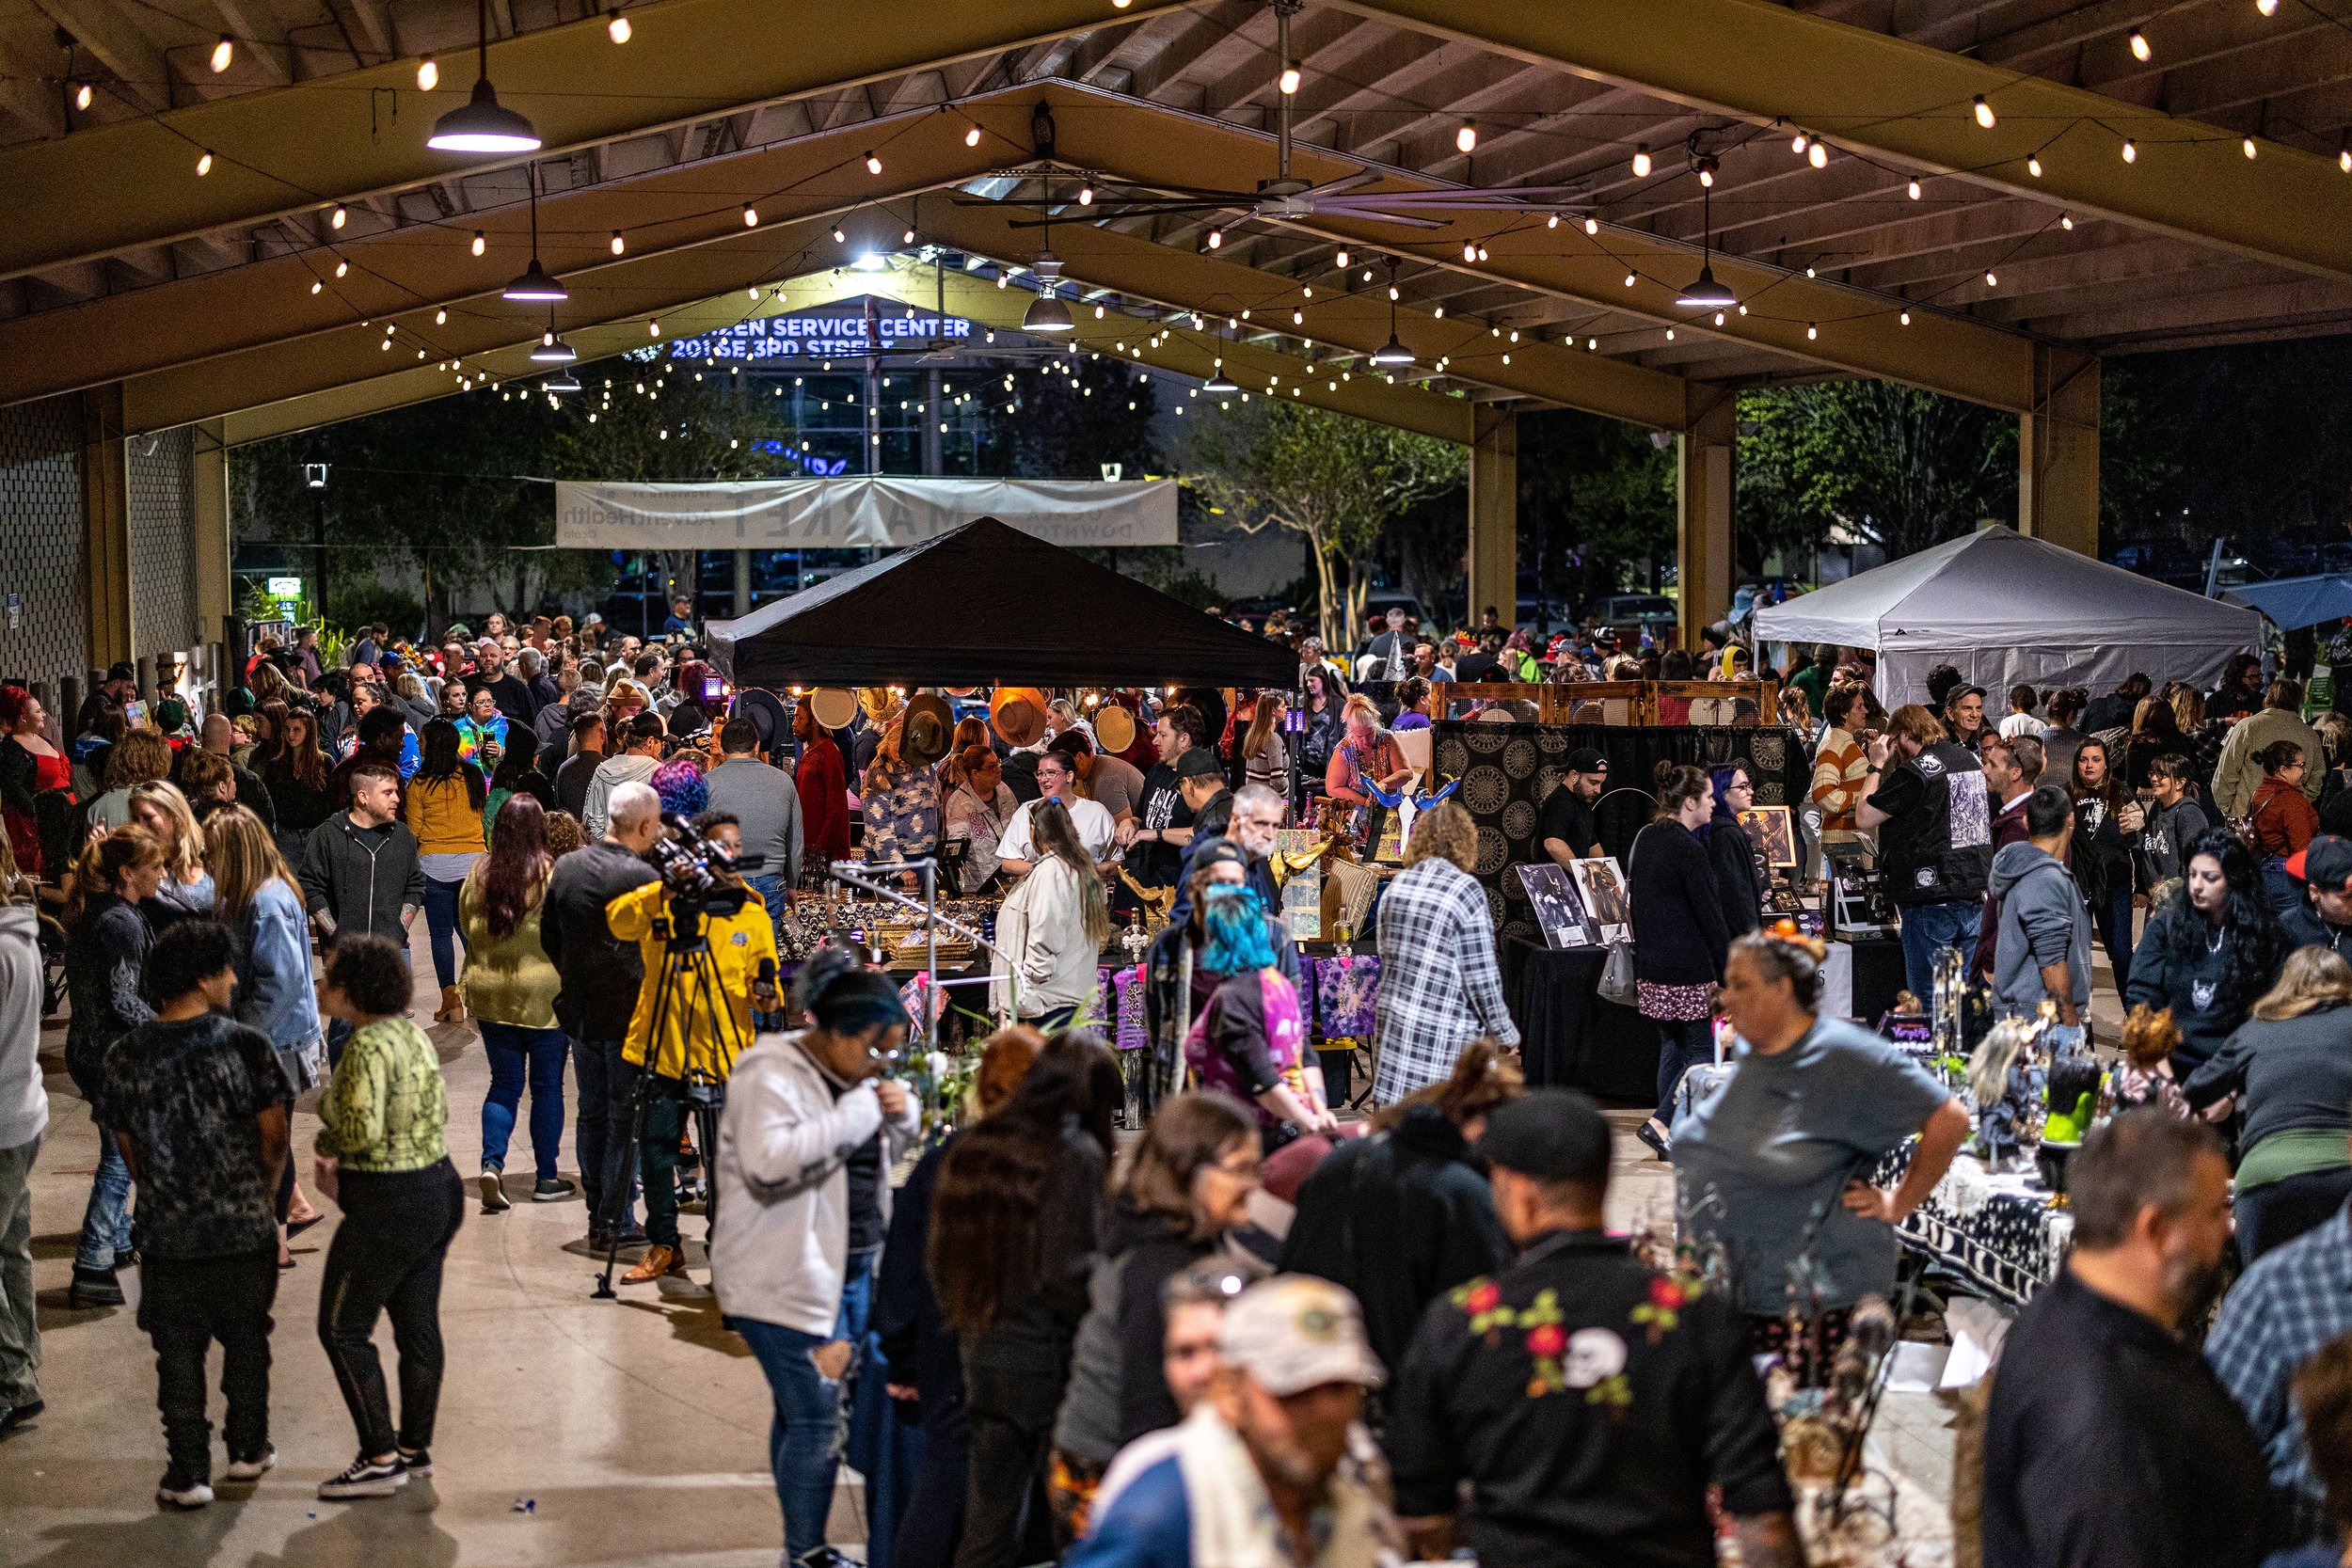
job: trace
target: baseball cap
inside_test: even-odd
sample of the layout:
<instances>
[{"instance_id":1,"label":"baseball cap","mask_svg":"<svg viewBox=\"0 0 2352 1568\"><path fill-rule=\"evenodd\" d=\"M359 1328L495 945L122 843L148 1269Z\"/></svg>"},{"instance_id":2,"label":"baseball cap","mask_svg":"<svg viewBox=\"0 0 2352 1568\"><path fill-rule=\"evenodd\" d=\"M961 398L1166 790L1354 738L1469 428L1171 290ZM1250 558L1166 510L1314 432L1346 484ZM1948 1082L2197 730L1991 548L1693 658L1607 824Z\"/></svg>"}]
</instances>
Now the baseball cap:
<instances>
[{"instance_id":1,"label":"baseball cap","mask_svg":"<svg viewBox=\"0 0 2352 1568\"><path fill-rule=\"evenodd\" d=\"M2304 850L2287 858L2284 865L2289 876L2331 892L2352 888L2352 842L2334 834L2322 834L2314 837Z\"/></svg>"},{"instance_id":2,"label":"baseball cap","mask_svg":"<svg viewBox=\"0 0 2352 1568\"><path fill-rule=\"evenodd\" d=\"M1242 1370L1273 1395L1284 1397L1333 1383L1351 1383L1366 1387L1380 1387L1386 1376L1367 1343L1359 1305L1351 1292L1328 1281L1304 1275L1281 1275L1257 1283L1240 1294L1227 1309L1219 1335L1220 1353L1227 1362Z\"/></svg>"},{"instance_id":3,"label":"baseball cap","mask_svg":"<svg viewBox=\"0 0 2352 1568\"><path fill-rule=\"evenodd\" d=\"M1232 839L1219 836L1204 840L1188 855L1188 870L1197 871L1220 863L1235 863L1247 870L1252 862L1246 849Z\"/></svg>"},{"instance_id":4,"label":"baseball cap","mask_svg":"<svg viewBox=\"0 0 2352 1568\"><path fill-rule=\"evenodd\" d=\"M105 678L108 682L131 680L136 680L136 671L134 665L127 661L118 661L108 668Z\"/></svg>"},{"instance_id":5,"label":"baseball cap","mask_svg":"<svg viewBox=\"0 0 2352 1568\"><path fill-rule=\"evenodd\" d=\"M1205 748L1193 748L1184 752L1176 764L1176 773L1180 779L1206 777L1223 778L1224 770L1215 754Z\"/></svg>"},{"instance_id":6,"label":"baseball cap","mask_svg":"<svg viewBox=\"0 0 2352 1568\"><path fill-rule=\"evenodd\" d=\"M1526 1092L1492 1112L1477 1146L1478 1152L1491 1164L1541 1180L1605 1182L1611 1161L1612 1138L1609 1124L1595 1101L1582 1093L1569 1089L1544 1088Z\"/></svg>"},{"instance_id":7,"label":"baseball cap","mask_svg":"<svg viewBox=\"0 0 2352 1568\"><path fill-rule=\"evenodd\" d=\"M1569 753L1564 764L1566 770L1581 773L1590 773L1607 771L1610 766L1607 756L1597 749L1584 748Z\"/></svg>"}]
</instances>

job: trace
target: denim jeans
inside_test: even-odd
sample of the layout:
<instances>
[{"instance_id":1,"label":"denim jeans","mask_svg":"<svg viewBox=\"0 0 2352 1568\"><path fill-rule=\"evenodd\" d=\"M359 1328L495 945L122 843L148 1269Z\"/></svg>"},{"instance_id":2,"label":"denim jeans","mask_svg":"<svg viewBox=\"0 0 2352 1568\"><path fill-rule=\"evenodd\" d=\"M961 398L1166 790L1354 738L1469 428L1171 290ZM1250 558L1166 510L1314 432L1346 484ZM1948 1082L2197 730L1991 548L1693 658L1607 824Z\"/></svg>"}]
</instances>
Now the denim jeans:
<instances>
[{"instance_id":1,"label":"denim jeans","mask_svg":"<svg viewBox=\"0 0 2352 1568\"><path fill-rule=\"evenodd\" d=\"M770 1436L771 1464L784 1521L787 1557L794 1560L824 1544L837 1467L837 1439L842 1384L820 1375L812 1357L828 1341L787 1326L728 1316L724 1323L743 1338L761 1366L775 1402Z\"/></svg>"},{"instance_id":2,"label":"denim jeans","mask_svg":"<svg viewBox=\"0 0 2352 1568\"><path fill-rule=\"evenodd\" d=\"M456 984L458 972L455 951L455 942L461 881L443 881L427 878L425 886L424 910L437 985L444 990Z\"/></svg>"},{"instance_id":3,"label":"denim jeans","mask_svg":"<svg viewBox=\"0 0 2352 1568\"><path fill-rule=\"evenodd\" d=\"M596 1041L574 1037L570 1039L571 1056L577 1077L576 1151L583 1195L591 1218L591 1228L601 1230L615 1220L625 1229L634 1218L634 1185L631 1181L628 1201L611 1216L605 1212L610 1196L607 1181L616 1142L628 1137L627 1122L614 1119L625 1114L625 1106L616 1108L613 1098L613 1083L622 1047L621 1041Z\"/></svg>"},{"instance_id":4,"label":"denim jeans","mask_svg":"<svg viewBox=\"0 0 2352 1568\"><path fill-rule=\"evenodd\" d=\"M1905 962L1906 988L1925 1006L1932 1006L1935 953L1941 948L1958 948L1965 958L1972 956L1979 929L1982 909L1981 898L1904 906L1900 910L1900 938Z\"/></svg>"},{"instance_id":5,"label":"denim jeans","mask_svg":"<svg viewBox=\"0 0 2352 1568\"><path fill-rule=\"evenodd\" d=\"M132 1248L130 1200L133 1180L113 1133L102 1125L98 1130L100 1151L84 1218L74 1267L101 1273L119 1266Z\"/></svg>"},{"instance_id":6,"label":"denim jeans","mask_svg":"<svg viewBox=\"0 0 2352 1568\"><path fill-rule=\"evenodd\" d=\"M1659 1099L1655 1117L1662 1125L1671 1129L1676 1118L1676 1092L1688 1068L1713 1060L1713 1038L1710 1022L1705 1019L1691 1021L1653 1020L1661 1042L1657 1082Z\"/></svg>"},{"instance_id":7,"label":"denim jeans","mask_svg":"<svg viewBox=\"0 0 2352 1568\"><path fill-rule=\"evenodd\" d=\"M479 1023L489 1062L492 1081L482 1110L483 1164L503 1168L526 1080L531 1093L530 1135L538 1179L555 1179L564 1121L564 1070L568 1040L560 1028L536 1029L483 1021Z\"/></svg>"},{"instance_id":8,"label":"denim jeans","mask_svg":"<svg viewBox=\"0 0 2352 1568\"><path fill-rule=\"evenodd\" d=\"M2128 987L2133 953L2133 888L2125 885L2111 890L2090 909L2102 946L2106 950L2119 999Z\"/></svg>"}]
</instances>

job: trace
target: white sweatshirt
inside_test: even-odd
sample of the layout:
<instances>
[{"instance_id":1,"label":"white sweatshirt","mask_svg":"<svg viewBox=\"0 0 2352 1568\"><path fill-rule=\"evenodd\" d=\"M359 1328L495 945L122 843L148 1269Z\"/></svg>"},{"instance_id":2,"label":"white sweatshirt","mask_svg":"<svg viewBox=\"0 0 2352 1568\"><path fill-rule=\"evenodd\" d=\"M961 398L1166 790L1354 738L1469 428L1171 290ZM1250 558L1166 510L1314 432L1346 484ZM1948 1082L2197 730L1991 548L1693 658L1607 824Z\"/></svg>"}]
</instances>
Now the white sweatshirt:
<instances>
[{"instance_id":1,"label":"white sweatshirt","mask_svg":"<svg viewBox=\"0 0 2352 1568\"><path fill-rule=\"evenodd\" d=\"M857 1149L882 1127L885 1169L918 1131L917 1111L911 1098L902 1120L885 1127L878 1097L869 1081L838 1096L795 1034L760 1036L736 1061L719 1127L714 1182L717 1214L710 1248L713 1281L723 1314L782 1325L830 1340L838 1319L847 1255L850 1207L845 1165Z\"/></svg>"}]
</instances>

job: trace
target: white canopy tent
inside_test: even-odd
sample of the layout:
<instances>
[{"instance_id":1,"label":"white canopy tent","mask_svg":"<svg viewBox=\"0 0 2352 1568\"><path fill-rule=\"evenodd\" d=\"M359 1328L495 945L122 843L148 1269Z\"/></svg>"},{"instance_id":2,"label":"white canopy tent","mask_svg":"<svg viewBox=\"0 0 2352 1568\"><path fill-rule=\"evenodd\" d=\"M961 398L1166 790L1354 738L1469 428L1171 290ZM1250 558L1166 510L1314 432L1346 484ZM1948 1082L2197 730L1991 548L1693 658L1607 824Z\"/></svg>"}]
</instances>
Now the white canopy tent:
<instances>
[{"instance_id":1,"label":"white canopy tent","mask_svg":"<svg viewBox=\"0 0 2352 1568\"><path fill-rule=\"evenodd\" d=\"M1947 662L1993 695L2016 684L2085 687L2095 693L2112 690L2132 672L2210 686L2231 655L2255 649L2262 617L2254 610L2208 599L1995 525L1756 613L1757 640L1870 647L1879 654L1876 691L1886 705L1924 700L1928 673ZM1988 710L2006 711L1996 694Z\"/></svg>"}]
</instances>

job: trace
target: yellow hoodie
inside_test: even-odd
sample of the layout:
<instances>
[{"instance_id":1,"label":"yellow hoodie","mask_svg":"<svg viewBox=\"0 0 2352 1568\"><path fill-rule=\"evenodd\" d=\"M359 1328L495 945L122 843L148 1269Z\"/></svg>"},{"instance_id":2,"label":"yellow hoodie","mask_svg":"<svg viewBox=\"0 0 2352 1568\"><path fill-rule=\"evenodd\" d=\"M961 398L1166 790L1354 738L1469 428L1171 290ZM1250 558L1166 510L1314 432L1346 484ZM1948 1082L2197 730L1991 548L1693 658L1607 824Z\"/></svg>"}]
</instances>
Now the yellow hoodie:
<instances>
[{"instance_id":1,"label":"yellow hoodie","mask_svg":"<svg viewBox=\"0 0 2352 1568\"><path fill-rule=\"evenodd\" d=\"M737 915L708 919L707 934L718 992L733 1016L732 1038L723 1044L715 1039L708 1003L685 990L692 976L684 975L673 985L660 1040L654 1050L653 1071L660 1076L683 1080L689 1063L723 1081L732 1069L723 1051L747 1048L753 1037L749 995L762 960L778 958L772 923L756 893L752 893ZM639 942L645 974L623 1049L624 1058L642 1067L646 1063L666 943L654 926L664 910L664 885L655 880L615 897L606 906L606 920L615 940Z\"/></svg>"}]
</instances>

